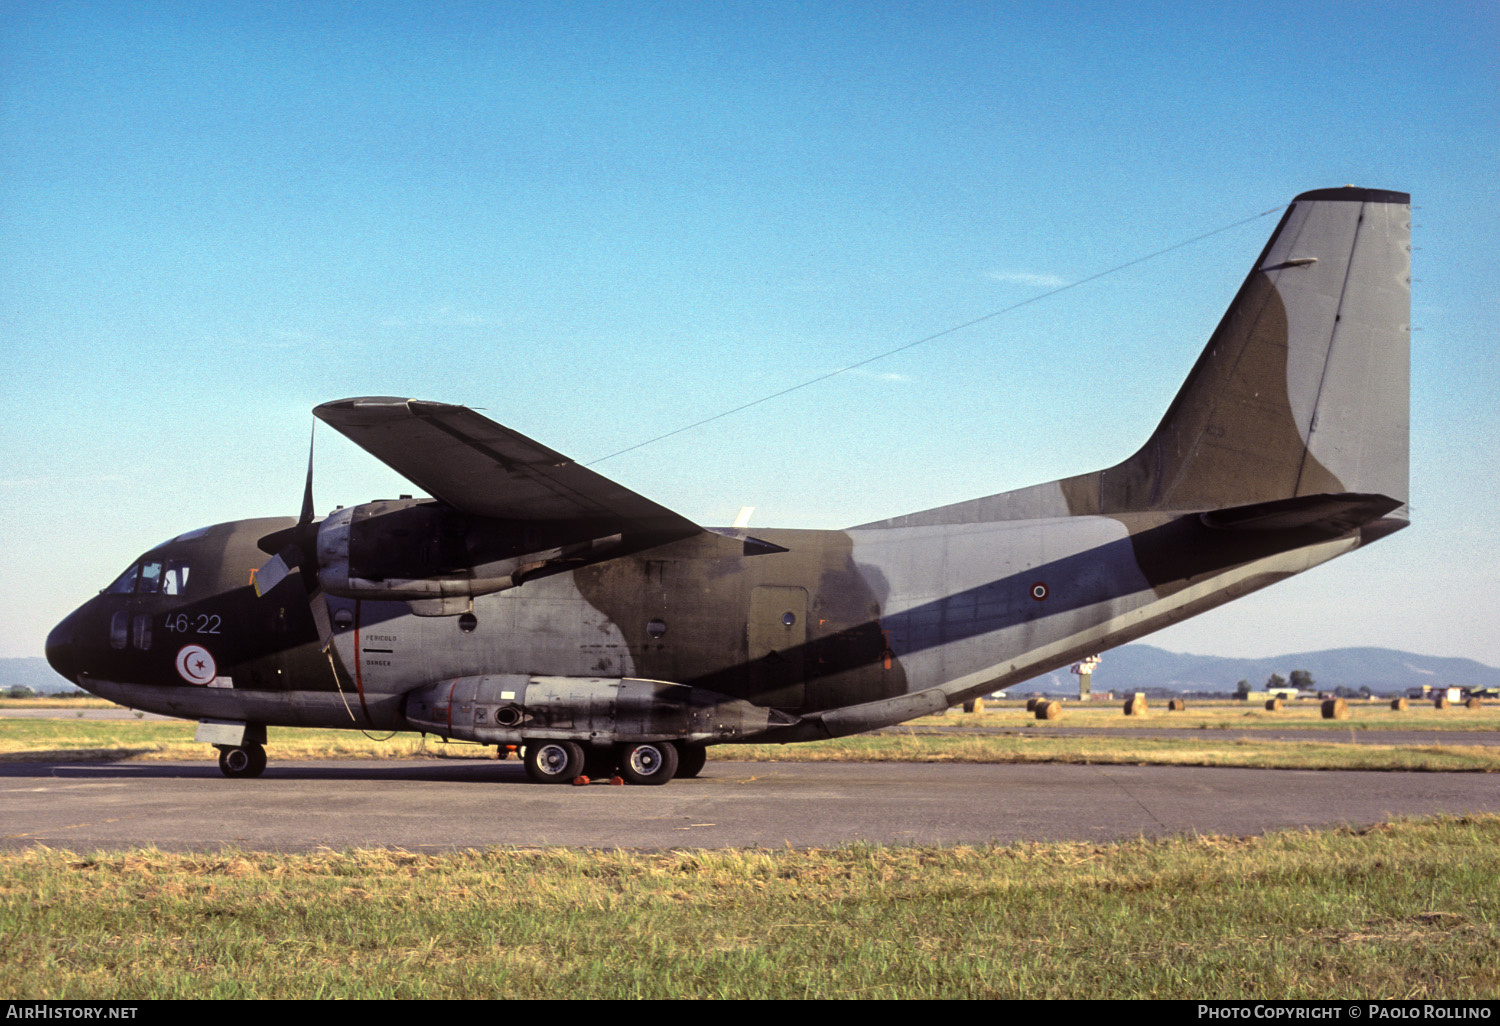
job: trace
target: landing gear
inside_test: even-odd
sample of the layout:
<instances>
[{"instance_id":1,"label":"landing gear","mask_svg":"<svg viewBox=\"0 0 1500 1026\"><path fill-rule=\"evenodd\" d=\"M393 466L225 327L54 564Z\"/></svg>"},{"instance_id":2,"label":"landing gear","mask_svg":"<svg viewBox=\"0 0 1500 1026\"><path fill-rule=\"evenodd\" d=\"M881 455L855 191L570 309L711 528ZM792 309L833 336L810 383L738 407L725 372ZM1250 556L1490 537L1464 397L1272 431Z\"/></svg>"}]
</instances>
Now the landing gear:
<instances>
[{"instance_id":1,"label":"landing gear","mask_svg":"<svg viewBox=\"0 0 1500 1026\"><path fill-rule=\"evenodd\" d=\"M652 785L665 784L677 774L679 763L679 753L676 745L669 741L631 743L622 745L620 749L620 768L622 776L631 784Z\"/></svg>"},{"instance_id":2,"label":"landing gear","mask_svg":"<svg viewBox=\"0 0 1500 1026\"><path fill-rule=\"evenodd\" d=\"M679 763L675 776L679 779L696 778L706 764L707 748L703 745L681 745L679 751Z\"/></svg>"},{"instance_id":3,"label":"landing gear","mask_svg":"<svg viewBox=\"0 0 1500 1026\"><path fill-rule=\"evenodd\" d=\"M544 740L526 744L524 761L526 772L533 781L539 783L569 783L583 772L584 756L581 746L575 742L563 740Z\"/></svg>"},{"instance_id":4,"label":"landing gear","mask_svg":"<svg viewBox=\"0 0 1500 1026\"><path fill-rule=\"evenodd\" d=\"M219 752L219 767L224 776L231 778L252 778L260 776L266 768L267 758L264 747L258 743L251 743L239 746L217 745Z\"/></svg>"}]
</instances>

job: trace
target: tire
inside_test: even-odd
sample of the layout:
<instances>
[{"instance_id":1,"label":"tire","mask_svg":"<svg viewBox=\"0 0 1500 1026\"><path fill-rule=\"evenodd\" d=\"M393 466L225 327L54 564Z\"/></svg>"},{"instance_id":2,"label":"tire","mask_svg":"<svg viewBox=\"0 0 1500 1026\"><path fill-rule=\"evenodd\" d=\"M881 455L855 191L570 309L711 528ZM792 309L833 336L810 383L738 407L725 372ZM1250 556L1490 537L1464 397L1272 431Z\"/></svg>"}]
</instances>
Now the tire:
<instances>
[{"instance_id":1,"label":"tire","mask_svg":"<svg viewBox=\"0 0 1500 1026\"><path fill-rule=\"evenodd\" d=\"M703 745L680 745L679 750L679 763L676 774L677 779L688 779L697 777L706 764L707 752L707 747Z\"/></svg>"},{"instance_id":2,"label":"tire","mask_svg":"<svg viewBox=\"0 0 1500 1026\"><path fill-rule=\"evenodd\" d=\"M633 784L648 785L662 785L671 780L677 773L679 762L678 748L671 741L633 743L622 745L620 749L620 771L625 780Z\"/></svg>"},{"instance_id":3,"label":"tire","mask_svg":"<svg viewBox=\"0 0 1500 1026\"><path fill-rule=\"evenodd\" d=\"M243 746L219 746L219 767L224 776L230 778L255 778L262 774L268 763L264 747L257 743Z\"/></svg>"},{"instance_id":4,"label":"tire","mask_svg":"<svg viewBox=\"0 0 1500 1026\"><path fill-rule=\"evenodd\" d=\"M535 783L568 784L582 773L584 760L582 748L576 742L561 740L543 740L526 743L524 762L527 774Z\"/></svg>"}]
</instances>

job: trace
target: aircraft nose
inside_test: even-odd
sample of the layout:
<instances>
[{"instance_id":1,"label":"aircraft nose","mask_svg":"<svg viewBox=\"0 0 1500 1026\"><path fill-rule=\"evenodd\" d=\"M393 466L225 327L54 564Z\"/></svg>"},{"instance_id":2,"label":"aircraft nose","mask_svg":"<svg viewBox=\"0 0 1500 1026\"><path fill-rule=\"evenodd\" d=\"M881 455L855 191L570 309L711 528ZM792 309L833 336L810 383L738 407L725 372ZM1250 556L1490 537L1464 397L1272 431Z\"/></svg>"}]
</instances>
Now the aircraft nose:
<instances>
[{"instance_id":1,"label":"aircraft nose","mask_svg":"<svg viewBox=\"0 0 1500 1026\"><path fill-rule=\"evenodd\" d=\"M75 683L77 670L74 647L74 637L76 622L76 613L62 620L49 634L45 644L46 659L56 672Z\"/></svg>"}]
</instances>

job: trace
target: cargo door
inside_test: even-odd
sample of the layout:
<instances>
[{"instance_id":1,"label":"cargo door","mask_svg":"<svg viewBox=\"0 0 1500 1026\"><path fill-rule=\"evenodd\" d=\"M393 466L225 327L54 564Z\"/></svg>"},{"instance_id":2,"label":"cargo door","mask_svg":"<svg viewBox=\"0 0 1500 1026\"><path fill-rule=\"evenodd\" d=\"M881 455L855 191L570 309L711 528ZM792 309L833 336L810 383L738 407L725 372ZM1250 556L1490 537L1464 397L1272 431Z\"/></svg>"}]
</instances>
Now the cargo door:
<instances>
[{"instance_id":1,"label":"cargo door","mask_svg":"<svg viewBox=\"0 0 1500 1026\"><path fill-rule=\"evenodd\" d=\"M757 704L786 709L800 709L804 703L805 657L807 638L807 591L801 587L783 586L762 586L753 589L747 631L750 672L751 700Z\"/></svg>"}]
</instances>

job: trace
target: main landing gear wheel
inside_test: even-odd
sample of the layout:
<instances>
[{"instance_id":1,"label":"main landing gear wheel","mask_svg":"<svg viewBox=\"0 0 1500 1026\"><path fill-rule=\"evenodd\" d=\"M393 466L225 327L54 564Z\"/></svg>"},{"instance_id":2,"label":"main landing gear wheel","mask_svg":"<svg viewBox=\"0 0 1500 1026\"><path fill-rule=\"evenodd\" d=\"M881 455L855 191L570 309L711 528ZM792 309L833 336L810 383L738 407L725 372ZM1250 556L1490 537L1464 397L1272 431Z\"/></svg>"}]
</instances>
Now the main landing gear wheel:
<instances>
[{"instance_id":1,"label":"main landing gear wheel","mask_svg":"<svg viewBox=\"0 0 1500 1026\"><path fill-rule=\"evenodd\" d=\"M267 758L263 745L252 743L242 746L219 746L219 767L224 776L231 778L252 778L260 776L266 768Z\"/></svg>"},{"instance_id":2,"label":"main landing gear wheel","mask_svg":"<svg viewBox=\"0 0 1500 1026\"><path fill-rule=\"evenodd\" d=\"M665 784L676 775L679 764L678 748L670 741L625 744L621 749L621 775L631 784L654 785Z\"/></svg>"},{"instance_id":3,"label":"main landing gear wheel","mask_svg":"<svg viewBox=\"0 0 1500 1026\"><path fill-rule=\"evenodd\" d=\"M706 764L707 748L703 745L681 745L679 751L679 763L676 773L676 778L685 779L697 777Z\"/></svg>"},{"instance_id":4,"label":"main landing gear wheel","mask_svg":"<svg viewBox=\"0 0 1500 1026\"><path fill-rule=\"evenodd\" d=\"M581 774L584 763L584 755L580 745L572 741L556 740L546 740L526 744L524 762L529 777L536 783L569 783Z\"/></svg>"}]
</instances>

